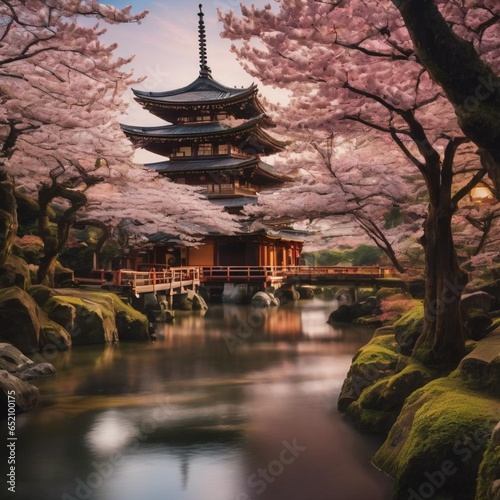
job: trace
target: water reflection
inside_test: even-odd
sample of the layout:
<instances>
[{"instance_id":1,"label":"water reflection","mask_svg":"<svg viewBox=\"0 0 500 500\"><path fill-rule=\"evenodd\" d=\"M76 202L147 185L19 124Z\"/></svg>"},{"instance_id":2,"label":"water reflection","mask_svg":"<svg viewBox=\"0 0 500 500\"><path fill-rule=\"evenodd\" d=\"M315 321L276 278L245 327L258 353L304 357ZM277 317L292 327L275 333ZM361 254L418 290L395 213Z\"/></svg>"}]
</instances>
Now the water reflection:
<instances>
[{"instance_id":1,"label":"water reflection","mask_svg":"<svg viewBox=\"0 0 500 500\"><path fill-rule=\"evenodd\" d=\"M37 410L19 418L18 454L20 462L16 498L50 500L85 498L92 500L261 500L383 500L391 498L390 482L368 464L377 443L357 434L336 411L335 403L353 353L371 334L363 329L334 329L325 322L334 305L314 300L275 309L258 310L240 306L214 306L203 316L178 313L174 324L158 325L159 333L156 343L142 344L125 343L114 346L82 346L53 361L59 371L57 376L40 382L41 404ZM285 441L306 448L289 464L280 463ZM238 335L240 340L232 350L228 345L228 335ZM259 476L259 470L266 474L269 479Z\"/></svg>"}]
</instances>

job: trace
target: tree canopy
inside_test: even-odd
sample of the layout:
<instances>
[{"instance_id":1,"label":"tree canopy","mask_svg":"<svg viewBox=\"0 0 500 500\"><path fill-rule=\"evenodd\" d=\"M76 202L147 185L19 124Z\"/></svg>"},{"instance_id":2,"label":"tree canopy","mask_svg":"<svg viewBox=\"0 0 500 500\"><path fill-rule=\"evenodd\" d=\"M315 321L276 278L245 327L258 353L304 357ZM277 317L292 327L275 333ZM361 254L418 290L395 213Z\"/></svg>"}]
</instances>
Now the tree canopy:
<instances>
[{"instance_id":1,"label":"tree canopy","mask_svg":"<svg viewBox=\"0 0 500 500\"><path fill-rule=\"evenodd\" d=\"M128 105L123 97L138 80L127 68L132 59L115 56L116 44L107 45L101 41L105 24L139 23L147 13L132 14L130 7L120 9L102 4L95 0L65 0L50 2L37 0L0 2L2 21L0 28L0 140L2 168L15 177L16 189L36 195L44 186L57 183L62 189L44 192L55 195L50 201L64 208L68 207L70 191L84 195L71 219L100 217L112 226L123 225L123 221L135 221L126 227L136 236L131 242L140 242L146 235L160 231L177 235L189 242L212 230L230 231L236 228L232 218L207 200L196 188L174 184L132 161L133 149L121 131L118 120Z\"/></svg>"},{"instance_id":2,"label":"tree canopy","mask_svg":"<svg viewBox=\"0 0 500 500\"><path fill-rule=\"evenodd\" d=\"M262 9L242 6L241 17L232 12L221 14L225 36L239 42L232 49L247 70L267 84L288 89L291 93L290 104L280 111L281 132L303 144L301 152L310 151L307 163L300 157L306 175L288 192L263 200L275 209L293 207L307 217L330 215L347 217L356 222L391 258L399 269L397 257L403 233L417 235L426 252L426 320L422 342L429 356L456 363L463 351L463 339L457 301L467 277L460 267L453 239L453 229L462 226L467 216L472 216L469 192L481 181L486 181L487 168L476 153L476 147L459 127L454 108L447 94L423 65L399 11L389 0L369 2L358 0L324 2L300 0L280 0L276 11L270 4ZM452 0L440 2L441 10L457 36L464 35L493 72L498 72L500 48L496 42L497 16L476 3L474 9ZM447 301L450 289L454 290L454 300ZM481 233L477 233L476 244L480 245ZM483 210L495 213L491 205ZM398 217L388 217L397 212Z\"/></svg>"}]
</instances>

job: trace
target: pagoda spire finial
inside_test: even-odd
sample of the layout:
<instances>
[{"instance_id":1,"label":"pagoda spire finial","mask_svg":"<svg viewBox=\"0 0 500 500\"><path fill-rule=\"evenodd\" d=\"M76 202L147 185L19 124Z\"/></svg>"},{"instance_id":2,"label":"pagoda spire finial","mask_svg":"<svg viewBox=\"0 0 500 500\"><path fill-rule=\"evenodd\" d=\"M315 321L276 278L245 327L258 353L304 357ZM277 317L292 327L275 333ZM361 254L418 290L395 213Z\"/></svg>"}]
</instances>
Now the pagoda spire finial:
<instances>
[{"instance_id":1,"label":"pagoda spire finial","mask_svg":"<svg viewBox=\"0 0 500 500\"><path fill-rule=\"evenodd\" d=\"M199 49L200 71L200 77L206 77L211 76L211 71L207 64L206 38L205 28L204 19L203 21L204 14L202 10L202 4L199 4L199 8L200 12L198 13L199 19L198 27L199 37Z\"/></svg>"}]
</instances>

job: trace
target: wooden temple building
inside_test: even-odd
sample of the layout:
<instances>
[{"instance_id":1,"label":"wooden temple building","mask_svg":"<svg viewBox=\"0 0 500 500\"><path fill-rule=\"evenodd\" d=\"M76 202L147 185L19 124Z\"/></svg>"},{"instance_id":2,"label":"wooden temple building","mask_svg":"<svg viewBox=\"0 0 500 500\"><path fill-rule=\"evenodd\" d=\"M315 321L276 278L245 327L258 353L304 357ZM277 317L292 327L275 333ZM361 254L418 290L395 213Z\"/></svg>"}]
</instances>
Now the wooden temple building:
<instances>
[{"instance_id":1,"label":"wooden temple building","mask_svg":"<svg viewBox=\"0 0 500 500\"><path fill-rule=\"evenodd\" d=\"M122 129L135 146L163 156L166 160L145 165L175 182L206 187L206 194L209 199L231 213L239 214L246 204L255 203L259 192L279 187L291 179L278 173L274 167L264 162L261 157L282 151L287 144L271 136L266 130L275 126L258 99L258 87L254 84L247 88L228 87L214 80L207 64L206 37L202 9L200 4L199 21L199 76L191 83L181 88L160 92L133 90L136 101L146 110L165 121L165 125L150 127L122 125ZM242 217L241 233L236 235L213 235L197 248L186 248L176 243L176 239L160 233L151 237L151 249L138 255L128 263L128 267L173 265L224 266L279 266L299 264L303 242L294 230L260 225L259 230L250 230L250 221Z\"/></svg>"}]
</instances>

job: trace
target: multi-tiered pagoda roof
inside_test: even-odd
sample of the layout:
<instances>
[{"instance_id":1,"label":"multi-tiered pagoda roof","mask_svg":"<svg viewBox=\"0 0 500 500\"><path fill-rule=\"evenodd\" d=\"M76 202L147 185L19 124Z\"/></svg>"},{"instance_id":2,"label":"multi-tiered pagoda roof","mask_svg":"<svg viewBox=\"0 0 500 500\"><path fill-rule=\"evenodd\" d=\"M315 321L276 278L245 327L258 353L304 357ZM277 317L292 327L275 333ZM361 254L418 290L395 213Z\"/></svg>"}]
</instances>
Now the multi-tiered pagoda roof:
<instances>
[{"instance_id":1,"label":"multi-tiered pagoda roof","mask_svg":"<svg viewBox=\"0 0 500 500\"><path fill-rule=\"evenodd\" d=\"M258 99L258 87L254 84L247 88L232 88L215 81L207 64L205 30L200 4L199 23L200 69L198 78L188 85L178 89L160 92L133 90L136 101L152 114L170 123L161 126L147 127L122 125L122 129L136 146L168 158L164 161L153 163L147 166L169 177L174 181L206 186L210 198L243 198L254 197L261 188L280 185L289 179L261 160L261 155L269 155L282 151L286 144L266 131L274 125Z\"/></svg>"}]
</instances>

